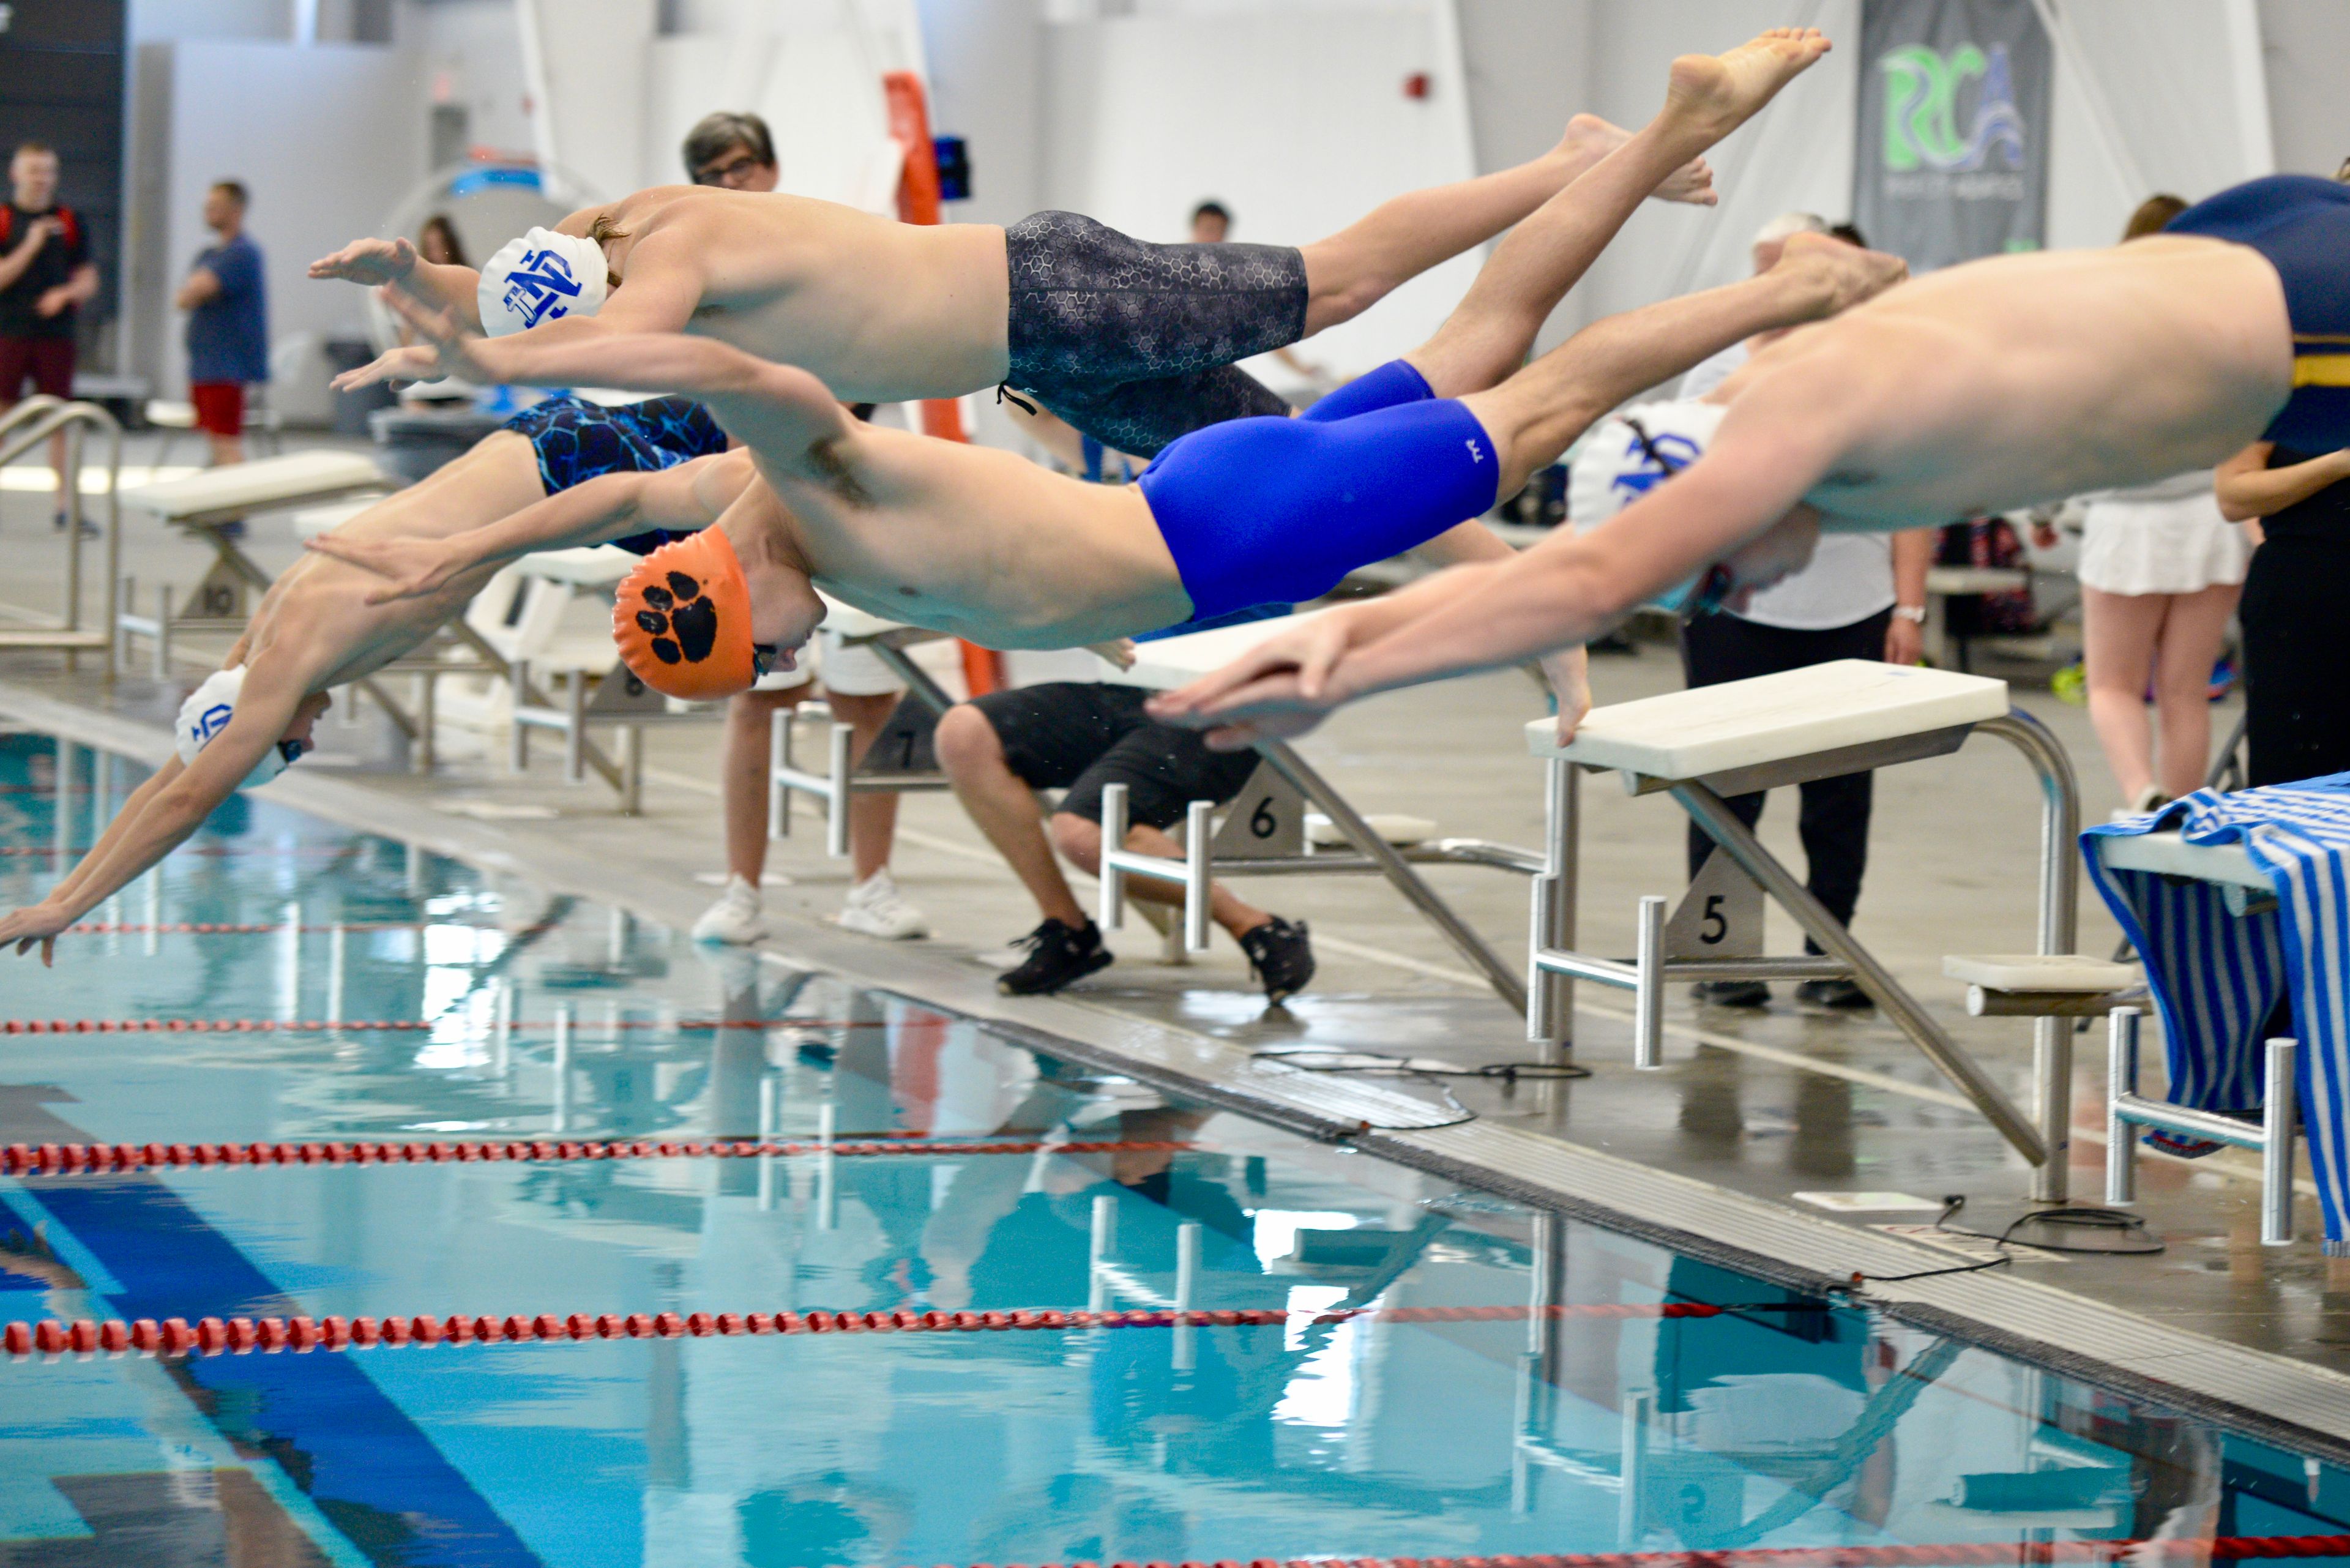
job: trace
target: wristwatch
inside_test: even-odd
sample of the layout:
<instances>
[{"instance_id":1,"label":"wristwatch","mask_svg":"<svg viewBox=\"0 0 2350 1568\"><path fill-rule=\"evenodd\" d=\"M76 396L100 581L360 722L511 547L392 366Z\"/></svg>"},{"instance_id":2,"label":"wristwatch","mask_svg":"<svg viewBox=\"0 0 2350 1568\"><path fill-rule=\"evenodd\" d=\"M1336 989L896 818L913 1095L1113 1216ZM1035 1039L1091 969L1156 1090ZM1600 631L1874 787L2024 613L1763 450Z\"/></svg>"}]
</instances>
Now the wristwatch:
<instances>
[{"instance_id":1,"label":"wristwatch","mask_svg":"<svg viewBox=\"0 0 2350 1568\"><path fill-rule=\"evenodd\" d=\"M1921 625L1928 619L1928 609L1923 606L1896 604L1891 612L1895 618Z\"/></svg>"}]
</instances>

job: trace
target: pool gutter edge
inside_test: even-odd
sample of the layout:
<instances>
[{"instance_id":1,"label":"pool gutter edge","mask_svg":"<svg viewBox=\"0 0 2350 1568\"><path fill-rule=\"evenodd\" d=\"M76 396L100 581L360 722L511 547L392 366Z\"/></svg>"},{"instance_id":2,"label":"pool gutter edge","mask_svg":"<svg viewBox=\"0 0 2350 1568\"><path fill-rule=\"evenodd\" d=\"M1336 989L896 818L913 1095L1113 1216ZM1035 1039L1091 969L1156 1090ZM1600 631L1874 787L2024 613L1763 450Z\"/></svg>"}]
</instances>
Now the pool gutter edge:
<instances>
[{"instance_id":1,"label":"pool gutter edge","mask_svg":"<svg viewBox=\"0 0 2350 1568\"><path fill-rule=\"evenodd\" d=\"M782 940L761 950L767 961L820 966L855 983L974 1019L1035 1050L1115 1071L1173 1094L1233 1110L1325 1142L1341 1143L1465 1186L1556 1210L1710 1262L1807 1292L1848 1289L1854 1275L1906 1275L1951 1265L1953 1256L1559 1138L1490 1122L1430 1128L1425 1102L1368 1084L1307 1075L1258 1060L1247 1049L1073 997L1004 999L978 968L933 950L882 946L806 919L775 916ZM2142 1317L2011 1269L1868 1284L1862 1298L1898 1320L2026 1359L2130 1397L2164 1403L2268 1442L2350 1466L2350 1376ZM348 827L404 840L425 850L681 928L700 911L701 889L630 877L520 823L472 823L349 778L289 773L267 787L267 797ZM0 680L0 718L156 765L171 756L171 736L161 728Z\"/></svg>"}]
</instances>

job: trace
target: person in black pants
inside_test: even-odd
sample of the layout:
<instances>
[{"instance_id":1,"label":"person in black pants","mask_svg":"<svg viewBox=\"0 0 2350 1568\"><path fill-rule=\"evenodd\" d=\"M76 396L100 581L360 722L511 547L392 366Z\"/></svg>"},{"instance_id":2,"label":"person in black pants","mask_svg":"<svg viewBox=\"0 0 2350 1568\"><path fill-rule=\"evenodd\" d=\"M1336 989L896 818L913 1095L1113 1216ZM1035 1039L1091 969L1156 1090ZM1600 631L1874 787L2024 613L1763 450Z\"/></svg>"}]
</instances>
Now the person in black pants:
<instances>
[{"instance_id":1,"label":"person in black pants","mask_svg":"<svg viewBox=\"0 0 2350 1568\"><path fill-rule=\"evenodd\" d=\"M1191 800L1229 801L1243 788L1257 762L1254 753L1211 753L1201 733L1153 722L1142 711L1147 691L1107 683L1054 682L992 693L957 705L941 718L935 750L961 804L1024 884L1045 919L1022 942L1029 950L1023 963L998 977L1006 994L1051 994L1113 961L1096 923L1083 912L1055 857L1055 850L1088 875L1099 870L1103 789L1114 782L1128 786L1129 825L1125 848L1180 860L1182 851L1163 830L1182 820ZM1222 884L1211 884L1211 916L1243 950L1270 1002L1277 1004L1309 982L1315 969L1307 928L1246 903ZM1180 893L1166 883L1137 877L1129 897L1156 904L1180 900ZM1047 828L1038 816L1035 790L1065 789Z\"/></svg>"},{"instance_id":2,"label":"person in black pants","mask_svg":"<svg viewBox=\"0 0 2350 1568\"><path fill-rule=\"evenodd\" d=\"M2245 524L2256 541L2239 605L2243 652L2248 787L2260 787L2350 771L2350 617L2343 616L2340 586L2350 575L2350 450L2315 455L2260 441L2217 469L2214 488L2224 517ZM2289 992L2276 1002L2260 1037L2298 1037Z\"/></svg>"},{"instance_id":3,"label":"person in black pants","mask_svg":"<svg viewBox=\"0 0 2350 1568\"><path fill-rule=\"evenodd\" d=\"M1761 623L1725 612L1695 616L1683 626L1681 649L1688 685L1696 688L1847 659L1881 659L1887 657L1888 633L1895 624L1894 607L1888 606L1848 625L1823 629L1803 629ZM1800 784L1799 832L1806 857L1808 889L1839 922L1849 923L1855 912L1866 862L1868 829L1873 802L1873 773L1864 771ZM1702 981L1696 989L1700 1001L1721 1006L1760 1007L1769 1001L1769 987L1760 981ZM1847 978L1804 981L1797 992L1803 1002L1833 1008L1866 1008L1869 997ZM1729 798L1728 808L1751 829L1760 821L1767 795L1760 792ZM1695 876L1715 846L1692 820L1688 828L1690 874ZM1821 950L1806 938L1806 952Z\"/></svg>"},{"instance_id":4,"label":"person in black pants","mask_svg":"<svg viewBox=\"0 0 2350 1568\"><path fill-rule=\"evenodd\" d=\"M2223 515L2258 527L2262 540L2251 561L2239 609L2243 636L2249 784L2257 787L2350 771L2350 618L2343 615L2341 584L2350 580L2350 450L2314 455L2257 441L2218 469L2215 486Z\"/></svg>"},{"instance_id":5,"label":"person in black pants","mask_svg":"<svg viewBox=\"0 0 2350 1568\"><path fill-rule=\"evenodd\" d=\"M1921 656L1926 579L1936 534L1929 528L1880 536L1841 533L1824 535L1804 568L1751 597L1742 609L1697 616L1683 624L1681 649L1687 683L1693 688L1853 659L1916 664ZM1851 921L1865 871L1873 776L1865 772L1802 784L1799 823L1810 890L1840 923ZM1858 230L1794 211L1767 223L1754 236L1751 256L1757 275L1778 265L1788 239L1801 233L1827 233L1865 249ZM1783 332L1773 332L1731 346L1690 370L1677 390L1682 400L1702 397ZM1693 988L1700 1002L1752 1009L1769 1003L1769 987L1760 981L1704 981ZM1804 981L1797 990L1803 1002L1841 1009L1866 1008L1870 998L1848 979ZM1759 793L1730 799L1731 811L1751 828L1760 820L1766 796ZM1693 878L1713 846L1693 821L1689 827L1689 866Z\"/></svg>"}]
</instances>

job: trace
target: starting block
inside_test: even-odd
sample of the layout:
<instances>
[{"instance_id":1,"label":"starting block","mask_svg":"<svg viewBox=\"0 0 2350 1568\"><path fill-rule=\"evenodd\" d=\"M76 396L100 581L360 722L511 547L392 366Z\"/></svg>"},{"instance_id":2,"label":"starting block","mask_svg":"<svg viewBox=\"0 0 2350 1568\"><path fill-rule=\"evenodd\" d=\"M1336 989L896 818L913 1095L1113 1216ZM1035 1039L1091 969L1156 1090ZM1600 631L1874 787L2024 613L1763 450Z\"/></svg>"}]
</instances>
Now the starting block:
<instances>
[{"instance_id":1,"label":"starting block","mask_svg":"<svg viewBox=\"0 0 2350 1568\"><path fill-rule=\"evenodd\" d=\"M1731 796L1950 753L1978 731L2008 740L2033 764L2043 790L2038 953L2026 961L1953 958L1954 972L2003 996L2051 991L2055 980L2095 982L2095 997L2107 998L2128 971L2075 958L2077 788L2064 751L2034 718L2011 709L2005 683L1975 676L1864 660L1843 660L1593 710L1570 744L1560 747L1548 720L1526 726L1527 748L1548 766L1546 859L1534 888L1527 982L1529 1039L1549 1044L1572 1044L1572 983L1579 979L1635 992L1634 1064L1659 1066L1665 985L1702 981L1846 978L1855 981L2038 1170L2034 1196L2057 1201L2065 1197L2072 1031L2053 1006L1985 1009L2034 1012L2037 1125L1727 807ZM1669 919L1663 897L1641 898L1635 954L1629 961L1583 953L1575 949L1580 772L1616 771L1631 794L1670 794L1717 847ZM1768 958L1761 941L1764 896L1790 914L1824 956Z\"/></svg>"}]
</instances>

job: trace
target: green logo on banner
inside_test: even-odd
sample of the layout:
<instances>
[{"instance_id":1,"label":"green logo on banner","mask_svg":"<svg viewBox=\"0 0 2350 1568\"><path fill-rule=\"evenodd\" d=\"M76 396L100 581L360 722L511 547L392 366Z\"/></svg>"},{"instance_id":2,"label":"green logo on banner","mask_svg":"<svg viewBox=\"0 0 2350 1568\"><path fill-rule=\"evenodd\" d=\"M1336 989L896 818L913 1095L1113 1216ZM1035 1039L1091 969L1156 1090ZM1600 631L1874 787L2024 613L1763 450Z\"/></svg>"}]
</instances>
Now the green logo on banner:
<instances>
[{"instance_id":1,"label":"green logo on banner","mask_svg":"<svg viewBox=\"0 0 2350 1568\"><path fill-rule=\"evenodd\" d=\"M1971 171L1985 169L1996 149L2007 169L2023 168L2025 124L2014 100L2006 46L1995 44L1988 53L1967 42L1944 54L1926 45L1909 46L1888 52L1878 63L1885 80L1884 160L1887 171ZM1962 136L1959 129L1959 98L1961 86L1978 80L1970 123Z\"/></svg>"}]
</instances>

